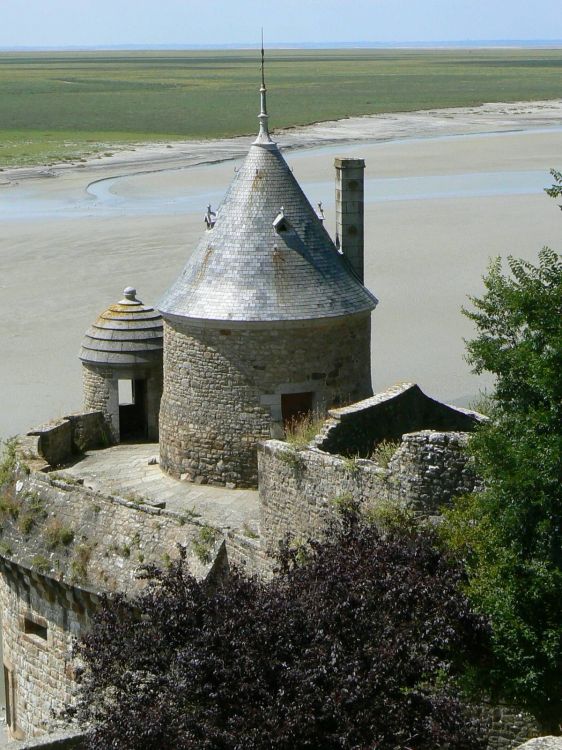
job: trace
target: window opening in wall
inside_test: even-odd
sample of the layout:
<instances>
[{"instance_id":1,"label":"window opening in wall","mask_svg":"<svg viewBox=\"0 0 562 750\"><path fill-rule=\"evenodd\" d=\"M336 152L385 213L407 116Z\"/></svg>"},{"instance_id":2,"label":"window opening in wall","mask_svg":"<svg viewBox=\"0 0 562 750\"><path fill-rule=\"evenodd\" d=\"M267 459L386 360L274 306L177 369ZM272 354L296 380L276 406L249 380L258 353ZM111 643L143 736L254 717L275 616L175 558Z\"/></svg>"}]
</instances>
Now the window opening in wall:
<instances>
[{"instance_id":1,"label":"window opening in wall","mask_svg":"<svg viewBox=\"0 0 562 750\"><path fill-rule=\"evenodd\" d=\"M131 405L135 403L134 392L134 381L129 379L118 379L118 386L119 406Z\"/></svg>"},{"instance_id":2,"label":"window opening in wall","mask_svg":"<svg viewBox=\"0 0 562 750\"><path fill-rule=\"evenodd\" d=\"M15 684L13 671L3 664L4 668L5 703L6 713L6 723L12 732L14 732L16 728L15 697Z\"/></svg>"},{"instance_id":3,"label":"window opening in wall","mask_svg":"<svg viewBox=\"0 0 562 750\"><path fill-rule=\"evenodd\" d=\"M125 380L118 379L119 407L119 431L121 440L142 440L146 439L148 432L147 401L146 379Z\"/></svg>"},{"instance_id":4,"label":"window opening in wall","mask_svg":"<svg viewBox=\"0 0 562 750\"><path fill-rule=\"evenodd\" d=\"M33 635L46 641L48 636L48 631L47 626L42 625L30 619L26 618L24 620L24 633L29 635Z\"/></svg>"},{"instance_id":5,"label":"window opening in wall","mask_svg":"<svg viewBox=\"0 0 562 750\"><path fill-rule=\"evenodd\" d=\"M281 394L281 400L282 416L285 427L294 422L311 413L313 409L314 392L301 392L301 393Z\"/></svg>"}]
</instances>

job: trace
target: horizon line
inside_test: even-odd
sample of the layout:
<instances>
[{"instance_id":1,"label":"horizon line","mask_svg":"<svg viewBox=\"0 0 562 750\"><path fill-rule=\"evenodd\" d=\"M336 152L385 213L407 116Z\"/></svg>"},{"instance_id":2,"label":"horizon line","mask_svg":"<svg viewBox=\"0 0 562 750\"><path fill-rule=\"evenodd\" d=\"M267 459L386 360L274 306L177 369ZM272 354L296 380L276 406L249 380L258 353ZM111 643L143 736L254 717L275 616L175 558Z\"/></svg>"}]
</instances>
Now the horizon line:
<instances>
[{"instance_id":1,"label":"horizon line","mask_svg":"<svg viewBox=\"0 0 562 750\"><path fill-rule=\"evenodd\" d=\"M517 39L505 38L503 39L470 39L442 40L376 41L361 40L349 42L328 41L322 42L289 42L277 41L268 43L268 49L328 49L347 48L351 49L372 48L423 48L436 46L441 47L477 47L500 46L504 47L517 46L545 46L549 45L562 46L562 38L544 39ZM0 45L0 52L35 51L91 51L178 50L252 50L260 48L260 42L195 44L189 43L165 43L154 44L137 42L110 44L102 43L78 45Z\"/></svg>"}]
</instances>

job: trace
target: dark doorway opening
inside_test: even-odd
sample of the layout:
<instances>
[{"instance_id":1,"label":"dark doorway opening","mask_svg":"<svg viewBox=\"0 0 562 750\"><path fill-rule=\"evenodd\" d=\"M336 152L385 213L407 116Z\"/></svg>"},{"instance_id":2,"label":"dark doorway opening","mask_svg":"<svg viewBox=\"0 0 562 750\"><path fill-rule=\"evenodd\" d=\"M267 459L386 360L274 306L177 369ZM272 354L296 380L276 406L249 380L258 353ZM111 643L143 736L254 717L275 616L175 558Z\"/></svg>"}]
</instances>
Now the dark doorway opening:
<instances>
[{"instance_id":1,"label":"dark doorway opening","mask_svg":"<svg viewBox=\"0 0 562 750\"><path fill-rule=\"evenodd\" d=\"M282 394L281 399L282 417L285 428L286 426L298 421L312 412L314 392L301 392L303 393Z\"/></svg>"},{"instance_id":2,"label":"dark doorway opening","mask_svg":"<svg viewBox=\"0 0 562 750\"><path fill-rule=\"evenodd\" d=\"M119 380L119 414L120 436L120 440L147 439L147 426L146 380L134 379L136 380Z\"/></svg>"}]
</instances>

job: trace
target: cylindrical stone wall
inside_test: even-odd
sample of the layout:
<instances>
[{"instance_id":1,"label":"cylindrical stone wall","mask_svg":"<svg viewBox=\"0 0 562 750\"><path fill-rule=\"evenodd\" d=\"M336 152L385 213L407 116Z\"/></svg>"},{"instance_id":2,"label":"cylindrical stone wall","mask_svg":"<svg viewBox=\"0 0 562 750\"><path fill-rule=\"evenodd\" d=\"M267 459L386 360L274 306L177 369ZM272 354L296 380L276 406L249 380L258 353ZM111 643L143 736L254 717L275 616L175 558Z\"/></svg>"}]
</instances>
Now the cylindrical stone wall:
<instances>
[{"instance_id":1,"label":"cylindrical stone wall","mask_svg":"<svg viewBox=\"0 0 562 750\"><path fill-rule=\"evenodd\" d=\"M99 367L83 364L83 403L85 411L101 411L107 423L114 441L119 442L119 416L118 383L113 370L109 367Z\"/></svg>"},{"instance_id":2,"label":"cylindrical stone wall","mask_svg":"<svg viewBox=\"0 0 562 750\"><path fill-rule=\"evenodd\" d=\"M219 327L188 322L164 322L164 387L160 415L160 466L173 476L201 482L251 487L257 485L257 441L281 436L283 431L281 400L283 394L313 393L313 409L322 414L330 406L366 398L372 395L370 367L370 318L368 314L300 323L273 323L243 326L223 324Z\"/></svg>"}]
</instances>

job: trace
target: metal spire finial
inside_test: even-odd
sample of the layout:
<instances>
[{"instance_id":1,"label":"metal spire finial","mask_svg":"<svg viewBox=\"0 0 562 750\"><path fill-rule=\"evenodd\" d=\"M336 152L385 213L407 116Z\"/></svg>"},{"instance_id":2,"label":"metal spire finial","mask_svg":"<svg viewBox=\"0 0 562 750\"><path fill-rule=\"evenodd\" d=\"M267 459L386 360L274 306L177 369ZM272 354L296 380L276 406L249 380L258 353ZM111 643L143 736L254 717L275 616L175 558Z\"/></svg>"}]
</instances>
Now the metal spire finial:
<instances>
[{"instance_id":1,"label":"metal spire finial","mask_svg":"<svg viewBox=\"0 0 562 750\"><path fill-rule=\"evenodd\" d=\"M265 89L265 78L264 74L265 60L264 46L263 35L263 26L261 29L261 72L262 88Z\"/></svg>"},{"instance_id":2,"label":"metal spire finial","mask_svg":"<svg viewBox=\"0 0 562 750\"><path fill-rule=\"evenodd\" d=\"M263 38L263 27L261 33L261 76L260 99L261 104L260 108L260 112L258 116L259 122L259 132L256 141L253 143L264 145L273 143L270 137L268 127L268 119L266 99L265 72L265 58Z\"/></svg>"}]
</instances>

